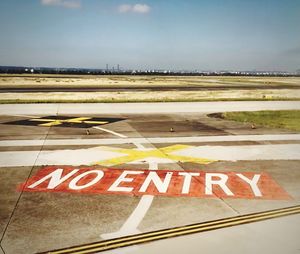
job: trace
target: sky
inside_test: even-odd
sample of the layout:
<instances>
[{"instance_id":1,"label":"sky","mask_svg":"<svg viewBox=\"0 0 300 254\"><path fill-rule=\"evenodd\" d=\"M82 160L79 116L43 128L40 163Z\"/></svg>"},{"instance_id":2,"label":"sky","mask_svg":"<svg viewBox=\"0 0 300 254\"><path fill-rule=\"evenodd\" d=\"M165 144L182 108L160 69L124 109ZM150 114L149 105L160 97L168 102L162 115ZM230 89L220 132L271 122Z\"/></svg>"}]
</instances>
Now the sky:
<instances>
[{"instance_id":1,"label":"sky","mask_svg":"<svg viewBox=\"0 0 300 254\"><path fill-rule=\"evenodd\" d=\"M73 67L92 68L105 68L107 63L110 67L119 65L125 69L211 70L257 70L294 71L300 68L300 0L154 0L150 1L130 0L0 0L0 65L13 66Z\"/></svg>"}]
</instances>

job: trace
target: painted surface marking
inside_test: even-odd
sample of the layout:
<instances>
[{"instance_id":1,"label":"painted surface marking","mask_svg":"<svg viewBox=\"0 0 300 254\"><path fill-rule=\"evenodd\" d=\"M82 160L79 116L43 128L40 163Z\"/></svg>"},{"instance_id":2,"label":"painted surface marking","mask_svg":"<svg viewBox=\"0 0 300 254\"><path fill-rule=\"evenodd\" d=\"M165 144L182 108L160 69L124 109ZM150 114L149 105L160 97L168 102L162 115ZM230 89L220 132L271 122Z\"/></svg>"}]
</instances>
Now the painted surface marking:
<instances>
[{"instance_id":1,"label":"painted surface marking","mask_svg":"<svg viewBox=\"0 0 300 254\"><path fill-rule=\"evenodd\" d=\"M300 144L277 144L275 145L263 145L241 146L191 146L177 145L154 149L140 150L142 149L126 149L111 147L106 147L102 146L85 149L77 149L53 150L33 151L10 151L0 152L0 166L4 167L42 165L97 165L110 166L124 163L135 164L147 164L152 162L161 163L188 162L193 162L201 164L207 164L218 160L225 161L232 161L247 160L251 161L258 160L299 160L300 156Z\"/></svg>"},{"instance_id":2,"label":"painted surface marking","mask_svg":"<svg viewBox=\"0 0 300 254\"><path fill-rule=\"evenodd\" d=\"M251 141L300 141L300 134L274 134L272 135L237 135L215 136L176 137L172 137L142 138L125 138L118 139L114 138L104 139L59 139L37 140L0 140L0 147L11 146L36 146L44 144L47 145L54 145L58 146L67 145L106 145L115 144L144 143L154 143L158 144L163 143L189 143L206 142L210 142Z\"/></svg>"},{"instance_id":3,"label":"painted surface marking","mask_svg":"<svg viewBox=\"0 0 300 254\"><path fill-rule=\"evenodd\" d=\"M232 198L255 199L290 199L290 196L265 172L258 173L248 172L215 172L195 171L145 170L127 170L89 167L53 166L44 168L39 171L24 184L19 187L19 191L36 192L64 192L92 194L107 194L130 195L140 196L144 195L163 196L177 196L207 198Z\"/></svg>"},{"instance_id":4,"label":"painted surface marking","mask_svg":"<svg viewBox=\"0 0 300 254\"><path fill-rule=\"evenodd\" d=\"M62 249L58 250L48 251L47 254L52 253L50 254L83 253L87 254L90 253L99 253L103 251L106 251L105 253L111 253L106 250L111 250L116 249L122 247L126 247L126 249L118 249L116 253L118 253L127 250L128 247L126 246L136 247L138 243L139 244L144 244L156 240L167 239L171 237L181 236L193 233L198 233L229 227L271 219L278 218L284 216L299 214L300 212L300 206L293 206L295 207L290 207L256 213L252 214L240 215L239 216L226 218L213 221L209 221L195 224L178 227L174 228L170 228L166 229L129 236L122 237L115 239L91 243Z\"/></svg>"},{"instance_id":5,"label":"painted surface marking","mask_svg":"<svg viewBox=\"0 0 300 254\"><path fill-rule=\"evenodd\" d=\"M153 201L154 197L153 195L143 195L140 200L138 204L131 214L119 230L115 232L103 234L100 236L105 239L110 239L119 237L129 235L140 233L138 229L138 227L141 222L150 208ZM158 164L156 163L150 163L149 166L149 170L158 170Z\"/></svg>"},{"instance_id":6,"label":"painted surface marking","mask_svg":"<svg viewBox=\"0 0 300 254\"><path fill-rule=\"evenodd\" d=\"M114 131L99 127L100 126L94 126L91 128L97 129L102 131L107 132L122 138L127 138L127 136L120 133L118 133Z\"/></svg>"},{"instance_id":7,"label":"painted surface marking","mask_svg":"<svg viewBox=\"0 0 300 254\"><path fill-rule=\"evenodd\" d=\"M21 120L9 122L3 124L18 125L36 126L47 127L51 127L55 126L64 127L87 128L89 128L95 126L102 125L119 121L123 120L125 120L121 118L93 117L78 117L58 116L48 116L44 117L34 118L23 120Z\"/></svg>"},{"instance_id":8,"label":"painted surface marking","mask_svg":"<svg viewBox=\"0 0 300 254\"><path fill-rule=\"evenodd\" d=\"M199 158L199 156L195 157L191 157L187 155L175 155L174 152L193 147L192 146L182 145L173 145L165 147L156 149L127 149L119 148L101 147L101 149L112 152L126 154L126 156L122 156L102 161L95 162L92 164L97 165L109 166L128 163L133 162L138 162L145 159L150 158L155 158L157 163L161 159L169 160L171 162L193 162L201 164L209 164L215 160L211 160L203 158Z\"/></svg>"}]
</instances>

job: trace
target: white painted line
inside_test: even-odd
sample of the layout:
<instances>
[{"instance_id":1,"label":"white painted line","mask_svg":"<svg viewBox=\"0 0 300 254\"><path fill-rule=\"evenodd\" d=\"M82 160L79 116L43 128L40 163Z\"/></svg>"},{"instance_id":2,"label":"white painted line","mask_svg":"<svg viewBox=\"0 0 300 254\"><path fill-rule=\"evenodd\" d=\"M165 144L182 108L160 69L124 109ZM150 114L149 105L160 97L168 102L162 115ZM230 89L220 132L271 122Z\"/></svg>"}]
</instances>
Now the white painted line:
<instances>
[{"instance_id":1,"label":"white painted line","mask_svg":"<svg viewBox=\"0 0 300 254\"><path fill-rule=\"evenodd\" d=\"M149 164L149 170L158 170L158 164L154 162L150 163Z\"/></svg>"},{"instance_id":2,"label":"white painted line","mask_svg":"<svg viewBox=\"0 0 300 254\"><path fill-rule=\"evenodd\" d=\"M92 127L95 129L101 130L105 132L107 132L120 137L122 138L126 138L128 137L124 135L110 130L96 126Z\"/></svg>"},{"instance_id":3,"label":"white painted line","mask_svg":"<svg viewBox=\"0 0 300 254\"><path fill-rule=\"evenodd\" d=\"M132 143L140 150L145 150L146 148L140 143L136 142Z\"/></svg>"},{"instance_id":4,"label":"white painted line","mask_svg":"<svg viewBox=\"0 0 300 254\"><path fill-rule=\"evenodd\" d=\"M287 141L291 140L300 141L300 134L275 134L273 135L237 135L215 136L207 136L185 137L170 137L144 138L139 138L105 139L47 139L44 144L44 140L4 140L0 141L0 146L21 146L23 147L28 146L51 145L55 146L78 145L98 145L121 144L127 144L132 143L136 144L143 143L185 143L208 142L214 142L237 141Z\"/></svg>"},{"instance_id":5,"label":"white painted line","mask_svg":"<svg viewBox=\"0 0 300 254\"><path fill-rule=\"evenodd\" d=\"M137 234L141 232L137 229L137 228L149 209L152 203L154 196L150 195L146 195L142 196L138 204L132 213L125 222L119 230L115 232L103 234L100 236L104 239L110 239L128 235Z\"/></svg>"},{"instance_id":6,"label":"white painted line","mask_svg":"<svg viewBox=\"0 0 300 254\"><path fill-rule=\"evenodd\" d=\"M125 222L121 228L117 231L112 233L102 234L101 237L105 239L110 239L119 237L129 235L140 233L138 229L138 227L141 222L145 216L147 212L151 206L154 196L152 195L143 195L140 200L138 204L132 213ZM149 170L158 170L158 164L154 162L150 163L149 164ZM135 145L142 150L146 148L141 144L136 143Z\"/></svg>"},{"instance_id":7,"label":"white painted line","mask_svg":"<svg viewBox=\"0 0 300 254\"><path fill-rule=\"evenodd\" d=\"M4 152L0 153L0 167L2 167L9 166L7 167L14 166L34 166L38 156L39 156L40 152L40 151L23 151L21 152Z\"/></svg>"},{"instance_id":8,"label":"white painted line","mask_svg":"<svg viewBox=\"0 0 300 254\"><path fill-rule=\"evenodd\" d=\"M3 147L8 146L6 147L15 146L19 146L23 147L28 146L42 146L44 144L44 140L36 139L38 140L4 140L0 141L0 146ZM22 144L23 142L23 146Z\"/></svg>"},{"instance_id":9,"label":"white painted line","mask_svg":"<svg viewBox=\"0 0 300 254\"><path fill-rule=\"evenodd\" d=\"M0 114L3 115L14 115L18 114L27 115L54 115L58 114L59 104L9 104L3 104L1 105L0 106Z\"/></svg>"},{"instance_id":10,"label":"white painted line","mask_svg":"<svg viewBox=\"0 0 300 254\"><path fill-rule=\"evenodd\" d=\"M46 151L44 150L39 153L39 151L16 151L0 152L0 166L31 166L35 165L39 166L44 165L90 165L98 161L114 158L127 155L105 150L98 147L93 148L86 149L66 150L62 150ZM37 154L40 156L36 159Z\"/></svg>"},{"instance_id":11,"label":"white painted line","mask_svg":"<svg viewBox=\"0 0 300 254\"><path fill-rule=\"evenodd\" d=\"M233 161L246 160L300 160L300 144L278 144L274 145L255 145L247 146L249 145L235 146L201 146L188 148L180 151L175 152L172 154L178 155L196 157L200 157L213 160Z\"/></svg>"},{"instance_id":12,"label":"white painted line","mask_svg":"<svg viewBox=\"0 0 300 254\"><path fill-rule=\"evenodd\" d=\"M39 114L43 115L62 114L102 114L106 113L109 114L115 113L113 114L144 113L155 113L159 114L166 113L199 113L222 112L246 111L269 110L277 110L300 109L300 105L299 101L224 101L220 102L182 102L150 103L92 103L78 104L74 103L52 104L4 104L0 105L0 114L4 115L17 114Z\"/></svg>"},{"instance_id":13,"label":"white painted line","mask_svg":"<svg viewBox=\"0 0 300 254\"><path fill-rule=\"evenodd\" d=\"M197 158L204 158L214 160L232 161L243 160L300 160L300 144L277 144L275 145L261 145L239 146L194 146L172 153L175 155L187 156ZM41 151L35 165L71 165L75 166L82 165L90 165L99 164L103 161L123 156L127 156L127 154L111 151L101 147L93 147L95 148L68 150ZM8 151L6 152L0 152L0 167L27 166L32 166L39 151ZM175 162L174 160L161 158L151 157L141 159L145 162L161 163L163 162L170 163ZM137 163L133 161L132 163Z\"/></svg>"},{"instance_id":14,"label":"white painted line","mask_svg":"<svg viewBox=\"0 0 300 254\"><path fill-rule=\"evenodd\" d=\"M148 140L152 143L173 143L184 142L188 143L199 142L214 142L235 141L274 141L287 140L285 141L292 140L300 140L300 134L272 134L270 135L237 135L215 136L208 136L186 137L176 137L148 138Z\"/></svg>"}]
</instances>

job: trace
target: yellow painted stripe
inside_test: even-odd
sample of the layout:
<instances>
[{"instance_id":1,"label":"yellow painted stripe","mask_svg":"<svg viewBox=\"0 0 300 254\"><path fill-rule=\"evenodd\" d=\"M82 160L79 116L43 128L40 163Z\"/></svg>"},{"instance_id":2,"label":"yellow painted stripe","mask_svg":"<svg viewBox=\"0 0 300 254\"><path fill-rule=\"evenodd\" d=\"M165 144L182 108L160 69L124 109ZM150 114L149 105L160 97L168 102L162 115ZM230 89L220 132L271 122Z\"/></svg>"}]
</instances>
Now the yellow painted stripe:
<instances>
[{"instance_id":1,"label":"yellow painted stripe","mask_svg":"<svg viewBox=\"0 0 300 254\"><path fill-rule=\"evenodd\" d=\"M91 119L90 117L76 117L78 118L73 118L61 120L62 121L64 121L74 123L82 123L83 121Z\"/></svg>"},{"instance_id":2,"label":"yellow painted stripe","mask_svg":"<svg viewBox=\"0 0 300 254\"><path fill-rule=\"evenodd\" d=\"M81 254L85 254L97 252L114 249L127 246L150 242L151 241L169 238L184 235L218 229L254 222L295 214L300 213L300 206L291 207L285 208L268 211L252 214L245 215L222 219L214 221L207 222L185 226L176 228L168 229L136 235L128 236L110 240L102 241L98 243L87 244L85 245L58 250L50 251L45 253L60 254L74 253Z\"/></svg>"},{"instance_id":3,"label":"yellow painted stripe","mask_svg":"<svg viewBox=\"0 0 300 254\"><path fill-rule=\"evenodd\" d=\"M54 121L46 123L42 124L39 124L39 126L49 127L54 126L60 125L63 123L60 121Z\"/></svg>"},{"instance_id":4,"label":"yellow painted stripe","mask_svg":"<svg viewBox=\"0 0 300 254\"><path fill-rule=\"evenodd\" d=\"M93 164L105 166L110 166L128 163L134 161L152 157L165 159L169 159L174 161L189 162L193 162L201 164L207 164L211 163L216 160L211 160L209 159L184 156L174 154L170 153L173 152L193 147L194 146L180 145L173 145L157 149L143 150L134 149L114 148L102 146L101 148L105 150L126 154L126 155L115 158L102 161L94 162Z\"/></svg>"},{"instance_id":5,"label":"yellow painted stripe","mask_svg":"<svg viewBox=\"0 0 300 254\"><path fill-rule=\"evenodd\" d=\"M84 123L89 124L97 124L101 125L109 123L108 121L83 121Z\"/></svg>"},{"instance_id":6,"label":"yellow painted stripe","mask_svg":"<svg viewBox=\"0 0 300 254\"><path fill-rule=\"evenodd\" d=\"M291 207L293 208L283 209L251 215L240 216L206 223L197 224L189 226L166 230L149 233L133 236L125 237L117 239L105 241L99 243L93 244L67 249L57 252L49 252L52 253L74 253L73 251L76 251L75 253L91 253L91 248L93 248L93 251L100 250L98 247L102 246L107 248L103 248L103 250L111 249L121 247L127 246L138 243L161 239L165 238L189 233L205 231L228 226L232 226L245 223L271 218L292 214L299 213L300 209L299 207ZM155 236L150 238L144 239L140 239L135 240L134 238L145 238L150 236L153 235ZM84 252L77 252L84 249L87 250ZM183 230L187 230L187 232L180 232ZM111 244L116 244L113 246L107 246ZM227 222L229 224L221 225L223 224ZM125 241L125 243L120 243L121 241ZM170 234L166 235L167 232L170 232ZM209 225L212 227L204 227ZM133 238L133 242L129 241ZM200 225L200 229L194 227L199 227ZM162 238L162 233L164 235ZM238 221L241 220L241 222ZM232 221L232 223L229 222ZM86 249L89 248L89 250Z\"/></svg>"}]
</instances>

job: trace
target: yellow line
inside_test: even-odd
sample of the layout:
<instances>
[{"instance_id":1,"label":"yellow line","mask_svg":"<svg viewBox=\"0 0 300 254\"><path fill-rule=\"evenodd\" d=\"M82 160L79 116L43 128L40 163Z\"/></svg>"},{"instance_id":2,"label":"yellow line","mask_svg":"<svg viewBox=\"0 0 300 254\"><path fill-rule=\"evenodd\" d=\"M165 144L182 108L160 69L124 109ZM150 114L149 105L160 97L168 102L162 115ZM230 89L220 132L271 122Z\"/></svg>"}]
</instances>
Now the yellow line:
<instances>
[{"instance_id":1,"label":"yellow line","mask_svg":"<svg viewBox=\"0 0 300 254\"><path fill-rule=\"evenodd\" d=\"M53 126L61 125L63 123L60 121L54 121L50 122L42 124L38 124L38 126L50 127Z\"/></svg>"},{"instance_id":2,"label":"yellow line","mask_svg":"<svg viewBox=\"0 0 300 254\"><path fill-rule=\"evenodd\" d=\"M88 117L76 117L78 118L73 118L61 120L64 121L72 123L81 123L92 118Z\"/></svg>"},{"instance_id":3,"label":"yellow line","mask_svg":"<svg viewBox=\"0 0 300 254\"><path fill-rule=\"evenodd\" d=\"M181 234L179 231L187 230L191 230L196 227L196 229L193 230L199 230L198 227L205 228L205 226L213 226L223 224L227 222L228 223L231 221L237 221L242 219L246 219L251 220L251 218L257 220L257 218L259 218L263 216L275 217L284 216L279 214L284 213L299 213L300 211L300 207L291 207L293 208L284 209L280 209L273 211L265 212L257 214L251 215L247 215L234 217L226 219L198 224L189 226L182 227L171 229L163 230L155 232L132 236L115 239L101 242L101 243L92 244L85 246L70 248L73 250L77 250L89 248L94 247L100 247L98 246L113 244L113 243L117 244L118 242L130 240L136 238L144 238L148 236L155 235L159 235L155 237L161 237L162 234L170 233L174 232L180 235ZM63 251L65 252L57 252L60 253L67 253L70 249L68 250ZM238 222L234 223L237 224Z\"/></svg>"},{"instance_id":4,"label":"yellow line","mask_svg":"<svg viewBox=\"0 0 300 254\"><path fill-rule=\"evenodd\" d=\"M83 121L84 123L89 124L97 124L101 125L109 123L108 121Z\"/></svg>"},{"instance_id":5,"label":"yellow line","mask_svg":"<svg viewBox=\"0 0 300 254\"><path fill-rule=\"evenodd\" d=\"M239 225L247 223L260 221L262 220L274 218L279 217L278 215L276 216L272 215L274 216L267 216L262 218L256 219L254 218L250 220L244 220L240 222L226 223L218 225L212 225L212 226L189 230L178 232L167 234L159 235L143 239L139 239L120 243L112 246L103 246L96 248L88 249L81 251L77 251L73 253L80 254L85 254L104 251L123 247L127 247L131 245L133 245L145 243L157 240L159 240L173 237L187 235L187 234L198 233L213 230ZM295 212L288 212L281 215L279 216L291 215L297 213Z\"/></svg>"},{"instance_id":6,"label":"yellow line","mask_svg":"<svg viewBox=\"0 0 300 254\"><path fill-rule=\"evenodd\" d=\"M172 237L194 233L197 233L212 230L228 227L249 223L253 222L285 216L300 213L300 206L294 206L296 207L291 207L279 209L258 213L239 216L207 222L175 228L162 230L159 231L124 237L119 238L110 240L102 241L98 243L87 244L82 246L72 247L65 249L46 252L49 253L56 254L71 253L84 254L91 253L123 247L138 244L144 243L156 240L164 239Z\"/></svg>"}]
</instances>

